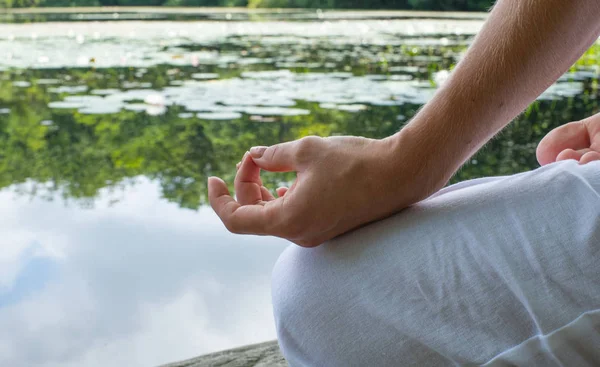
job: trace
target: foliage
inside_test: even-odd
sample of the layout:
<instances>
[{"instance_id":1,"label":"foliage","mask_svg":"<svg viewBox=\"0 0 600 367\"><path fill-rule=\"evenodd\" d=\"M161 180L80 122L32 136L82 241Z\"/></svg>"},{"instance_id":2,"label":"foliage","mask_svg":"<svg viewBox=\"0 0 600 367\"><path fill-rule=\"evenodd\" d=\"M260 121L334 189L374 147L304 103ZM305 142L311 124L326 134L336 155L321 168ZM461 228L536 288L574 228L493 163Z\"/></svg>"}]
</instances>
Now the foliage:
<instances>
[{"instance_id":1,"label":"foliage","mask_svg":"<svg viewBox=\"0 0 600 367\"><path fill-rule=\"evenodd\" d=\"M42 4L42 0L0 0L0 8L13 8L34 7L39 6Z\"/></svg>"},{"instance_id":2,"label":"foliage","mask_svg":"<svg viewBox=\"0 0 600 367\"><path fill-rule=\"evenodd\" d=\"M600 69L600 65L598 62L600 59L600 42L597 42L591 46L584 54L575 64L572 69L573 70L580 68L590 68L596 70Z\"/></svg>"},{"instance_id":3,"label":"foliage","mask_svg":"<svg viewBox=\"0 0 600 367\"><path fill-rule=\"evenodd\" d=\"M40 6L57 7L92 7L101 5L100 0L37 0L40 2Z\"/></svg>"},{"instance_id":4,"label":"foliage","mask_svg":"<svg viewBox=\"0 0 600 367\"><path fill-rule=\"evenodd\" d=\"M487 11L493 4L493 2L488 0L418 0L408 0L408 4L412 9L425 10L440 10L447 11L445 10L462 11Z\"/></svg>"},{"instance_id":5,"label":"foliage","mask_svg":"<svg viewBox=\"0 0 600 367\"><path fill-rule=\"evenodd\" d=\"M335 0L324 0L326 1L318 0L249 0L248 5L249 8L331 8L335 7Z\"/></svg>"},{"instance_id":6,"label":"foliage","mask_svg":"<svg viewBox=\"0 0 600 367\"><path fill-rule=\"evenodd\" d=\"M145 176L158 182L165 198L187 208L196 209L205 201L206 179L209 175L221 176L231 183L235 174L235 164L251 145L269 145L310 135L356 135L379 138L393 134L415 115L420 106L413 103L389 106L372 106L354 113L321 107L318 103L298 101L296 107L311 110L310 116L276 116L266 121L247 116L227 121L214 121L182 116L183 106L170 106L163 115L150 116L145 113L124 110L118 113L101 115L82 114L74 110L49 109L48 102L62 100L67 94L52 91L57 85L47 84L47 80L58 80L58 86L86 86L90 89L122 88L130 82L149 83L156 91L169 86L175 81L189 80L194 72L218 73L221 78L236 78L244 71L271 70L276 66L268 63L219 65L182 66L160 65L146 68L142 76L137 68L80 68L7 70L0 73L0 188L14 187L26 193L53 198L58 193L67 199L85 202L92 201L103 190L119 191L120 187L133 184L138 177ZM586 117L599 111L598 75L596 70L600 54L600 46L595 44L573 68L574 74L583 82L583 93L575 97L537 101L458 172L451 182L485 176L506 175L536 168L535 147L544 134L560 124ZM308 45L310 52L302 48L295 48L297 64L288 67L295 73L346 70L355 75L398 73L425 82L437 71L450 69L465 46L368 46L368 53L324 41ZM269 45L249 36L233 36L217 44L179 46L186 51L210 50L230 55L243 54L252 59L273 60L285 49L293 49L287 45ZM266 174L263 179L270 188L293 178L293 174ZM303 67L302 64L331 65L323 69Z\"/></svg>"},{"instance_id":7,"label":"foliage","mask_svg":"<svg viewBox=\"0 0 600 367\"><path fill-rule=\"evenodd\" d=\"M106 115L85 115L72 110L51 110L46 105L53 99L47 85L37 82L41 79L60 78L64 70L24 70L17 77L31 81L32 85L25 88L13 85L11 72L6 72L0 83L0 100L2 107L10 108L10 113L0 115L0 188L21 184L20 188L33 195L54 196L56 191L66 198L81 200L94 199L100 191L132 184L137 176L146 176L159 182L165 198L187 208L197 208L205 200L206 178L210 175L219 175L231 182L235 172L234 166L248 147L258 144L272 144L314 134L325 136L339 134L359 135L380 138L395 133L414 115L420 106L408 103L397 106L374 107L355 113L321 108L316 103L300 102L297 107L311 109L311 115L296 117L278 117L272 122L255 121L248 116L230 121L213 121L180 117L181 107L170 107L163 116L149 116L143 113L128 111ZM457 173L452 182L484 176L509 174L529 170L537 166L534 153L536 144L547 131L565 122L582 118L598 111L598 91L591 88L589 82L584 94L574 98L537 102ZM70 82L74 85L86 82L91 88L108 88L120 84L119 78L128 79L127 70L109 69L92 72L82 69L70 70ZM267 185L276 186L278 182L291 180L293 176L266 175ZM165 65L148 70L148 79L167 74Z\"/></svg>"},{"instance_id":8,"label":"foliage","mask_svg":"<svg viewBox=\"0 0 600 367\"><path fill-rule=\"evenodd\" d=\"M477 11L486 11L493 4L492 0L403 0L393 1L377 0L371 1L361 0L248 0L122 0L0 0L0 7L8 8L15 7L58 6L161 6L248 6L252 8L319 8L323 9L334 8L357 9L403 9L436 10Z\"/></svg>"},{"instance_id":9,"label":"foliage","mask_svg":"<svg viewBox=\"0 0 600 367\"><path fill-rule=\"evenodd\" d=\"M217 6L234 7L232 6L240 7L244 7L248 5L248 0L166 0L163 5L166 6L188 6L186 7L195 6Z\"/></svg>"}]
</instances>

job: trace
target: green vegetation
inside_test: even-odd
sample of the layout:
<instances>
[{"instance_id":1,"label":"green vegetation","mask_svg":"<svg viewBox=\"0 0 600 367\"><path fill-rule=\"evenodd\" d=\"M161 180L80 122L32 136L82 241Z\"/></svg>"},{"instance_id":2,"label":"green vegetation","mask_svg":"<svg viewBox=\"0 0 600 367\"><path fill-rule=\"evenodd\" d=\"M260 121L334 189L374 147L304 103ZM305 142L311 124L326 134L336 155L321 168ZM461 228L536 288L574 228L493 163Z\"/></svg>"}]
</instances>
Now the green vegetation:
<instances>
[{"instance_id":1,"label":"green vegetation","mask_svg":"<svg viewBox=\"0 0 600 367\"><path fill-rule=\"evenodd\" d=\"M596 69L600 67L599 61L600 59L600 43L596 43L590 47L584 54L576 63L571 70L575 70L578 68L589 68Z\"/></svg>"},{"instance_id":2,"label":"green vegetation","mask_svg":"<svg viewBox=\"0 0 600 367\"><path fill-rule=\"evenodd\" d=\"M370 1L364 0L0 0L0 7L10 8L15 7L84 6L211 6L247 6L251 8L312 8L329 9L333 8L350 9L400 9L433 10L476 11L486 11L493 5L493 0L401 0L392 2L381 0Z\"/></svg>"},{"instance_id":3,"label":"green vegetation","mask_svg":"<svg viewBox=\"0 0 600 367\"><path fill-rule=\"evenodd\" d=\"M269 145L310 135L328 136L341 134L380 138L393 134L414 116L420 105L408 102L398 105L371 106L352 112L323 107L318 103L298 100L295 107L310 110L309 116L274 116L264 119L244 114L241 118L230 120L208 120L199 118L179 105L169 106L163 115L153 116L144 112L124 110L109 114L84 114L75 109L52 109L47 104L78 94L87 94L96 89L130 89L142 84L147 88L158 90L190 80L195 73L217 73L221 79L237 78L245 71L288 69L296 73L346 71L356 76L376 74L419 81L426 88L436 71L451 69L466 46L465 37L446 35L449 45L354 45L340 44L323 39L308 43L291 40L287 43L263 42L259 36L235 35L215 43L177 45L178 53L215 52L227 57L229 63L179 66L164 64L144 68L124 67L119 68L69 67L57 69L8 69L0 72L0 189L11 187L25 194L90 203L104 190L119 192L124 185L134 185L138 177L147 177L159 183L163 197L185 208L196 209L205 201L207 176L216 174L232 184L236 164L247 149L254 145ZM564 123L586 117L600 111L597 64L600 59L600 45L595 45L574 65L570 77L583 82L583 92L577 96L536 102L458 172L451 182L487 176L512 174L536 168L535 149L538 141L551 129ZM293 180L293 174L264 174L267 187L276 187L280 182ZM88 90L68 91L65 87L82 87ZM271 93L257 89L256 93ZM282 54L288 59L281 62Z\"/></svg>"},{"instance_id":4,"label":"green vegetation","mask_svg":"<svg viewBox=\"0 0 600 367\"><path fill-rule=\"evenodd\" d=\"M235 164L249 147L258 143L268 145L313 134L324 136L346 134L380 138L394 133L415 114L419 106L409 103L398 106L373 107L354 113L321 108L315 103L300 102L298 107L312 110L309 116L277 117L267 122L254 120L249 116L229 121L215 121L181 117L182 107L170 107L164 115L150 117L144 113L124 111L115 114L89 115L70 110L54 110L47 107L49 102L56 99L41 80L65 77L62 70L34 71L27 70L16 73L4 72L0 84L0 99L2 107L11 111L0 115L0 189L17 184L25 193L53 198L58 193L66 199L92 200L104 189L114 190L130 184L140 175L159 181L165 198L187 208L195 209L204 202L208 175L218 175L231 182L235 172ZM598 89L587 83L585 93L574 98L537 102L461 169L452 182L484 176L511 174L536 168L535 147L540 138L551 129L565 122L582 118L599 111ZM74 85L86 84L92 88L108 88L118 86L122 74L125 80L133 80L135 72L128 69L85 70L75 69L69 72L69 84ZM168 75L166 66L159 66L148 70L147 77L165 85L168 81L157 77ZM293 179L292 175L266 175L265 182L273 187L279 182ZM19 86L14 79L31 81L28 87Z\"/></svg>"}]
</instances>

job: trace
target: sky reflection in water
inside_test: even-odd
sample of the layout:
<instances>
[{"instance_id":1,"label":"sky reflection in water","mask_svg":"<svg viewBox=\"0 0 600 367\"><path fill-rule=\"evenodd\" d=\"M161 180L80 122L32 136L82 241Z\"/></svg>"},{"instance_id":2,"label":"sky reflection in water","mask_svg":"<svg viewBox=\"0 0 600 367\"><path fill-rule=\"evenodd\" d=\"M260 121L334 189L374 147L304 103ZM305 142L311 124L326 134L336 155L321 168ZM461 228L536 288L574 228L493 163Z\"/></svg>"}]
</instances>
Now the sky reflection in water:
<instances>
[{"instance_id":1,"label":"sky reflection in water","mask_svg":"<svg viewBox=\"0 0 600 367\"><path fill-rule=\"evenodd\" d=\"M230 235L205 203L207 175L217 174L232 182L236 163L251 145L268 145L313 134L324 136L346 134L377 138L396 133L432 95L464 51L482 20L385 19L351 20L357 13L347 13L350 20L276 22L103 22L0 24L0 234L0 366L72 366L155 365L231 347L274 338L269 286L271 268L287 243L278 239ZM536 168L534 152L538 140L551 128L598 111L597 71L577 68L566 75L456 175L453 182L476 177L514 173ZM294 179L291 175L265 175L269 186Z\"/></svg>"},{"instance_id":2,"label":"sky reflection in water","mask_svg":"<svg viewBox=\"0 0 600 367\"><path fill-rule=\"evenodd\" d=\"M240 237L227 234L208 207L198 211L182 210L175 204L160 199L157 185L142 178L138 185L124 192L122 200L116 204L100 197L93 210L57 201L51 202L38 198L17 197L9 190L0 194L2 249L0 261L0 360L2 365L21 366L66 366L155 365L212 351L274 338L270 301L270 270L286 243L273 238Z\"/></svg>"}]
</instances>

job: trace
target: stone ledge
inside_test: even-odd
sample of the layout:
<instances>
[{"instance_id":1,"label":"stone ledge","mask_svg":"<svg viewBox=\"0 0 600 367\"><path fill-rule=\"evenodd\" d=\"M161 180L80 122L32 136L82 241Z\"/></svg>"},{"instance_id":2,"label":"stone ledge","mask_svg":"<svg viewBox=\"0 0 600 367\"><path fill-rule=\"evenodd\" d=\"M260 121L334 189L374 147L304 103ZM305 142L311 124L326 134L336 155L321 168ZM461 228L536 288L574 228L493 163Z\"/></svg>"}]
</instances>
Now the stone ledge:
<instances>
[{"instance_id":1,"label":"stone ledge","mask_svg":"<svg viewBox=\"0 0 600 367\"><path fill-rule=\"evenodd\" d=\"M280 351L276 340L218 352L190 359L161 366L162 367L260 367L286 367L288 366Z\"/></svg>"}]
</instances>

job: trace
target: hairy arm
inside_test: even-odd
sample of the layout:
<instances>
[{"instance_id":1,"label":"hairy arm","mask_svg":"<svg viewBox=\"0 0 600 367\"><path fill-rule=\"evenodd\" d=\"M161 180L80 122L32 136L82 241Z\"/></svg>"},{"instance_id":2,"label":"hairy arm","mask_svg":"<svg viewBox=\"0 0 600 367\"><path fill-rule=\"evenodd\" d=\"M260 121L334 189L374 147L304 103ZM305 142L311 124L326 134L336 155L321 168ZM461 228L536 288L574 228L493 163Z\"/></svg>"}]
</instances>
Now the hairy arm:
<instances>
[{"instance_id":1,"label":"hairy arm","mask_svg":"<svg viewBox=\"0 0 600 367\"><path fill-rule=\"evenodd\" d=\"M217 178L209 178L209 198L212 206L230 231L237 233L273 235L285 238L302 246L314 246L367 223L386 217L429 196L444 186L457 169L490 138L507 124L561 75L597 38L600 31L600 2L596 0L499 0L465 57L433 98L403 130L381 141L356 137L309 137L268 147L253 147L244 159L236 177L237 200L231 196L224 181ZM279 198L275 198L261 185L260 170L277 171L295 171L298 177L291 187L278 189ZM554 150L569 147L570 143L550 144ZM591 133L575 135L584 138Z\"/></svg>"},{"instance_id":2,"label":"hairy arm","mask_svg":"<svg viewBox=\"0 0 600 367\"><path fill-rule=\"evenodd\" d=\"M493 136L520 113L571 66L600 35L600 3L596 0L499 0L491 12L487 21L462 60L457 66L446 83L439 89L434 97L401 132L391 138L398 150L405 151L412 144L418 144L414 150L420 167L415 171L431 185L430 191L435 191L445 184L461 165Z\"/></svg>"}]
</instances>

